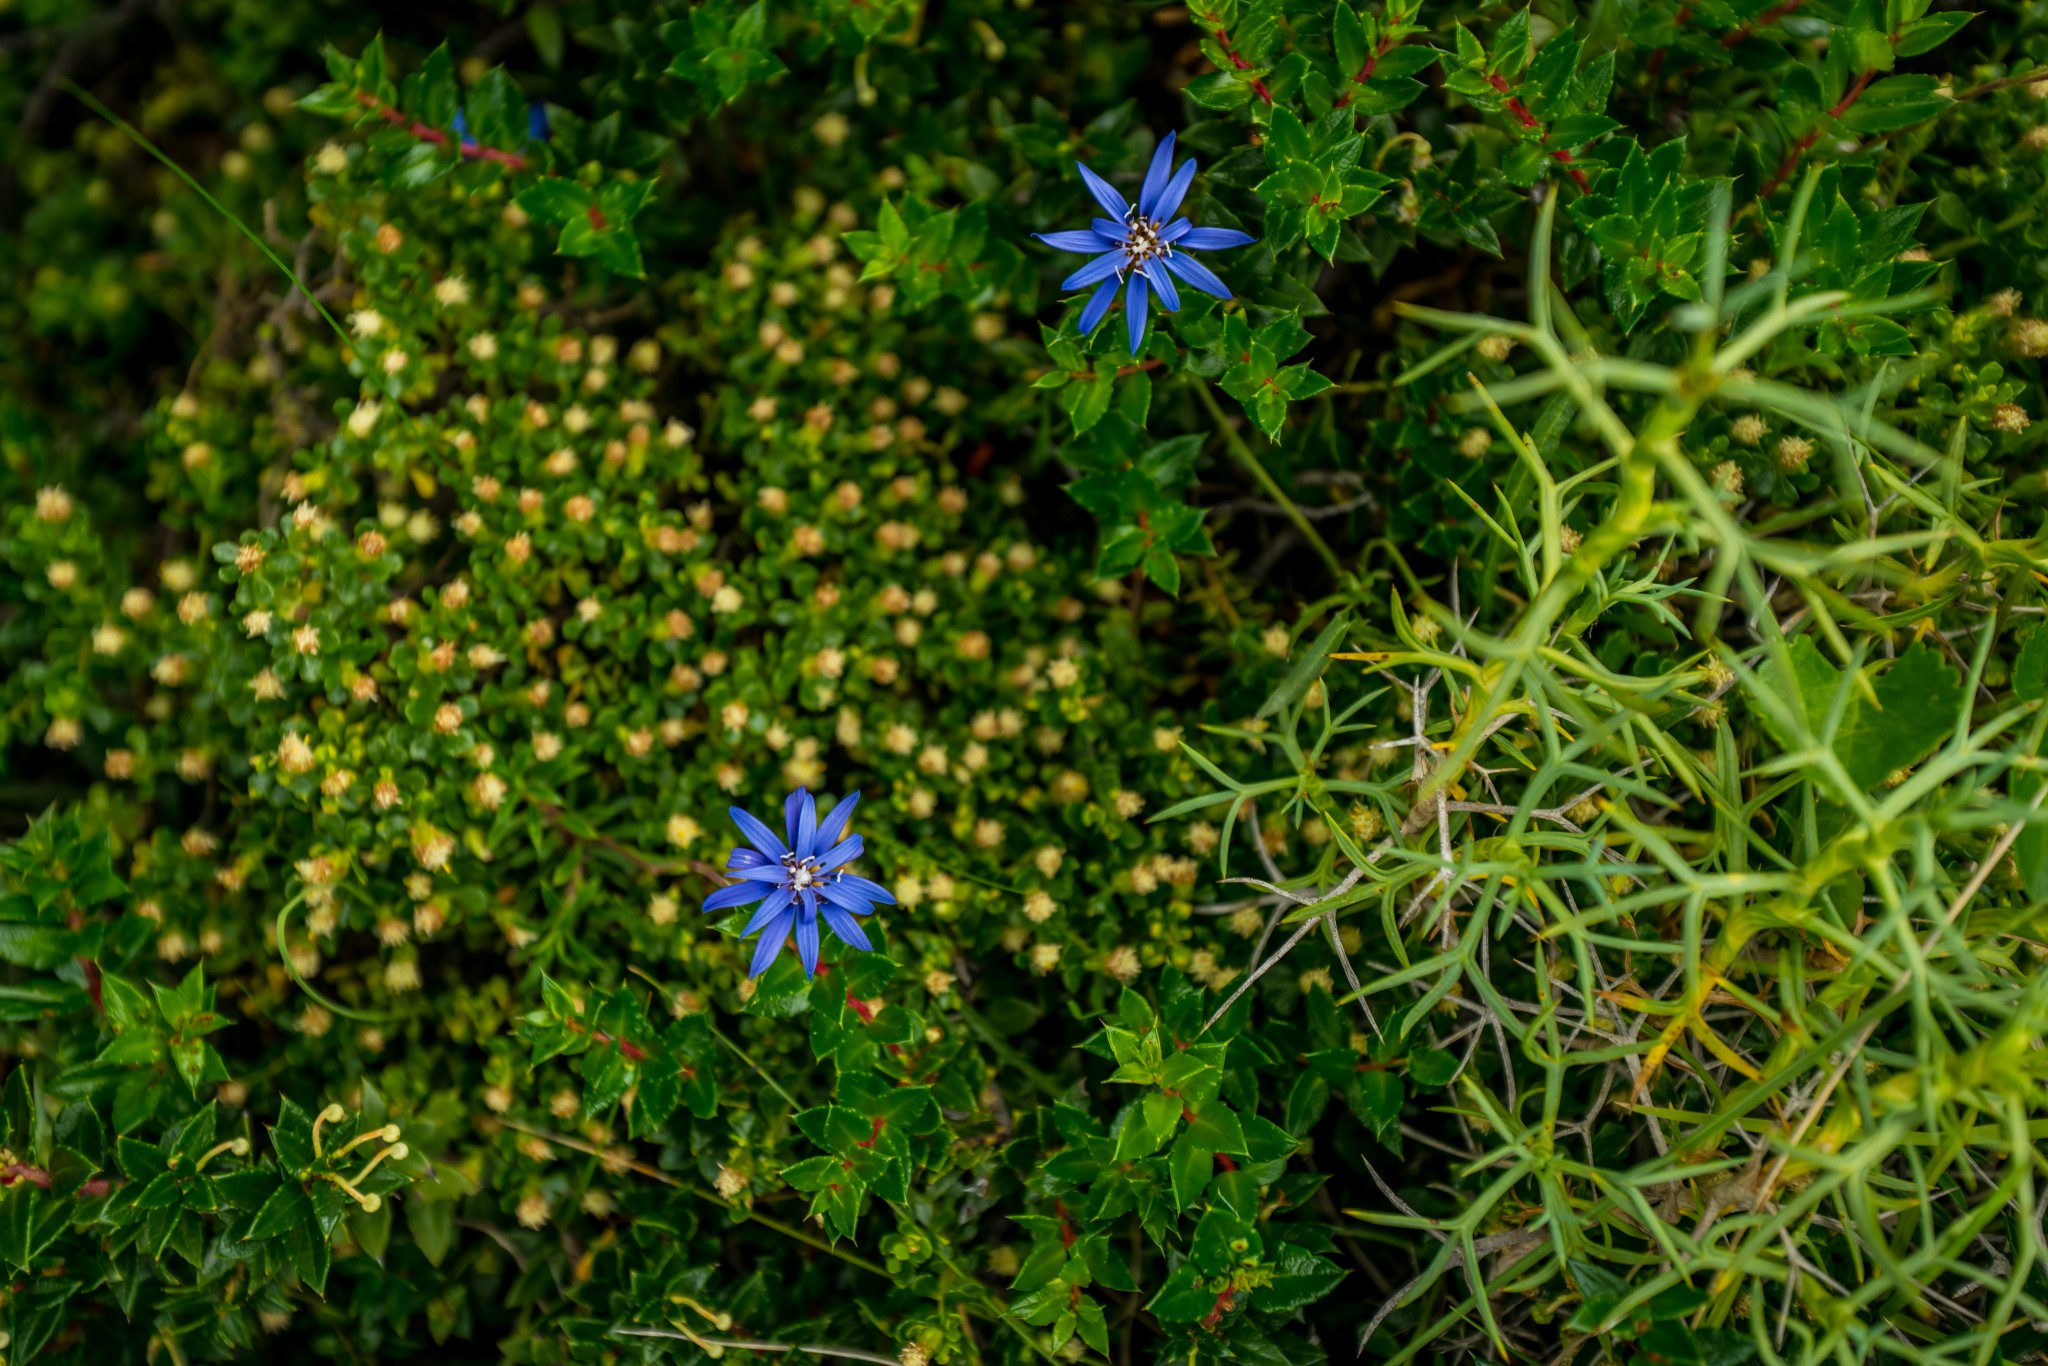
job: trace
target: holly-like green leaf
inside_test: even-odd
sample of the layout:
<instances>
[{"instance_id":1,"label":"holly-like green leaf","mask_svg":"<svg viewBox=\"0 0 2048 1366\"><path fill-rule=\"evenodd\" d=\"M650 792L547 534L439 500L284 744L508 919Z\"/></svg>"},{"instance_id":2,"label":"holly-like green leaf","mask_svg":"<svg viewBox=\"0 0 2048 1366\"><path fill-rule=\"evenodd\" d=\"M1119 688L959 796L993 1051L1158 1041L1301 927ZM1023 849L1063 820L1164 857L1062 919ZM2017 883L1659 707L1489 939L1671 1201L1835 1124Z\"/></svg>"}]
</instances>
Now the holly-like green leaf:
<instances>
[{"instance_id":1,"label":"holly-like green leaf","mask_svg":"<svg viewBox=\"0 0 2048 1366\"><path fill-rule=\"evenodd\" d=\"M1884 671L1865 670L1876 704L1866 699L1856 684L1822 656L1810 636L1800 636L1787 647L1790 675L1774 663L1762 673L1763 686L1818 739L1839 697L1841 704L1840 723L1833 733L1832 750L1854 785L1867 789L1925 757L1956 724L1963 687L1937 653L1923 642L1914 644ZM1758 707L1760 717L1782 744L1797 748L1797 734L1781 722L1772 708Z\"/></svg>"}]
</instances>

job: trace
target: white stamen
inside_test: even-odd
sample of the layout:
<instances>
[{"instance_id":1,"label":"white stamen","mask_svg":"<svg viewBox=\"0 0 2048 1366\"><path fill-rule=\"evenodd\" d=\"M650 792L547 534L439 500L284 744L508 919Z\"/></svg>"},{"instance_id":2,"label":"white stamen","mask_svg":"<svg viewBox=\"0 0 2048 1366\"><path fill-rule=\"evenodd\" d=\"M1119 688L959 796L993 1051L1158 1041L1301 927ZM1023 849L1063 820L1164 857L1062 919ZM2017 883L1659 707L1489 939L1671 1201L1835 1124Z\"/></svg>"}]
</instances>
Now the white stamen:
<instances>
[{"instance_id":1,"label":"white stamen","mask_svg":"<svg viewBox=\"0 0 2048 1366\"><path fill-rule=\"evenodd\" d=\"M820 872L814 858L799 859L795 854L789 854L782 860L786 869L790 875L790 885L795 889L800 890L821 884L828 879Z\"/></svg>"},{"instance_id":2,"label":"white stamen","mask_svg":"<svg viewBox=\"0 0 2048 1366\"><path fill-rule=\"evenodd\" d=\"M1127 235L1123 245L1124 260L1117 273L1120 277L1154 259L1171 256L1173 247L1159 238L1164 227L1159 220L1143 218L1134 207L1129 214Z\"/></svg>"}]
</instances>

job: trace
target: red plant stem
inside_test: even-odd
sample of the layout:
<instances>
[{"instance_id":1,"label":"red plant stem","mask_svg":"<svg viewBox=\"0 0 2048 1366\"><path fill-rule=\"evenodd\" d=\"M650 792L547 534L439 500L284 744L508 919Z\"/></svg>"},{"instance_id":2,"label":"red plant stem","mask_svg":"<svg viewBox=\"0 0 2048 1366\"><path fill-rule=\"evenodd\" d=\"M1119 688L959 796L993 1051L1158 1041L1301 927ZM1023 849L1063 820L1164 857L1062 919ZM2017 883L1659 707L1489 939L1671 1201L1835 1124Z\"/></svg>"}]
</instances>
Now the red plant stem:
<instances>
[{"instance_id":1,"label":"red plant stem","mask_svg":"<svg viewBox=\"0 0 2048 1366\"><path fill-rule=\"evenodd\" d=\"M1227 1285L1218 1295L1214 1304L1208 1313L1201 1321L1202 1328L1213 1330L1231 1306L1235 1295L1235 1288Z\"/></svg>"},{"instance_id":2,"label":"red plant stem","mask_svg":"<svg viewBox=\"0 0 2048 1366\"><path fill-rule=\"evenodd\" d=\"M585 1034L598 1044L615 1046L621 1055L634 1062L644 1061L648 1056L645 1050L623 1039L617 1039L601 1031L592 1030L574 1021L563 1021L564 1026L573 1033Z\"/></svg>"},{"instance_id":3,"label":"red plant stem","mask_svg":"<svg viewBox=\"0 0 2048 1366\"><path fill-rule=\"evenodd\" d=\"M360 104L377 112L390 124L404 128L414 137L438 146L447 146L451 140L448 132L423 124L396 108L384 105L368 92L359 92L356 98ZM527 164L526 158L518 154L469 142L458 145L459 153L466 159L496 162L513 171L524 170ZM594 220L597 212L593 209Z\"/></svg>"},{"instance_id":4,"label":"red plant stem","mask_svg":"<svg viewBox=\"0 0 2048 1366\"><path fill-rule=\"evenodd\" d=\"M1137 364L1117 367L1114 377L1119 379L1128 377L1142 371L1148 371L1158 367L1162 362L1156 358L1149 358ZM1077 381L1092 381L1098 377L1098 371L1068 371L1070 378Z\"/></svg>"},{"instance_id":5,"label":"red plant stem","mask_svg":"<svg viewBox=\"0 0 2048 1366\"><path fill-rule=\"evenodd\" d=\"M1542 124L1519 99L1509 93L1511 88L1503 77L1495 73L1488 73L1487 80L1497 92L1507 97L1506 104L1507 111L1520 122L1525 129L1539 130ZM1570 152L1562 149L1549 151L1552 159L1565 166L1568 173L1582 192L1588 191L1590 187L1588 178L1576 164Z\"/></svg>"},{"instance_id":6,"label":"red plant stem","mask_svg":"<svg viewBox=\"0 0 2048 1366\"><path fill-rule=\"evenodd\" d=\"M41 1168L21 1163L14 1163L0 1168L0 1186L8 1186L24 1180L44 1190L49 1190L52 1186L52 1178L49 1172Z\"/></svg>"},{"instance_id":7,"label":"red plant stem","mask_svg":"<svg viewBox=\"0 0 2048 1366\"><path fill-rule=\"evenodd\" d=\"M96 962L89 957L79 956L75 960L80 966L88 994L96 1013L104 1015L102 974ZM75 931L83 928L85 921L84 911L73 909L68 916L68 926Z\"/></svg>"},{"instance_id":8,"label":"red plant stem","mask_svg":"<svg viewBox=\"0 0 2048 1366\"><path fill-rule=\"evenodd\" d=\"M1375 72L1378 62L1399 43L1390 37L1383 40L1368 57L1359 72L1352 77L1351 84L1366 84ZM1348 106L1353 98L1348 90L1335 103L1333 107L1340 108Z\"/></svg>"},{"instance_id":9,"label":"red plant stem","mask_svg":"<svg viewBox=\"0 0 2048 1366\"><path fill-rule=\"evenodd\" d=\"M1805 0L1780 0L1780 2L1763 12L1754 19L1723 35L1720 41L1725 48L1733 48L1760 29L1767 27L1800 8Z\"/></svg>"},{"instance_id":10,"label":"red plant stem","mask_svg":"<svg viewBox=\"0 0 2048 1366\"><path fill-rule=\"evenodd\" d=\"M1220 27L1213 30L1213 35L1235 68L1240 71L1252 69L1252 64L1241 57L1234 49L1229 40L1226 30ZM1268 106L1273 105L1273 97L1263 81L1257 78L1253 78L1249 81L1253 89Z\"/></svg>"},{"instance_id":11,"label":"red plant stem","mask_svg":"<svg viewBox=\"0 0 2048 1366\"><path fill-rule=\"evenodd\" d=\"M850 988L846 994L846 1005L856 1013L863 1024L873 1024L877 1012L865 1002L859 999ZM904 1055L901 1046L893 1042L885 1046L891 1054L900 1058Z\"/></svg>"},{"instance_id":12,"label":"red plant stem","mask_svg":"<svg viewBox=\"0 0 2048 1366\"><path fill-rule=\"evenodd\" d=\"M1666 54L1665 49L1660 48L1653 51L1646 65L1646 77L1653 81L1660 71ZM1690 20L1693 14L1690 5L1682 5L1675 15L1674 26L1682 29Z\"/></svg>"},{"instance_id":13,"label":"red plant stem","mask_svg":"<svg viewBox=\"0 0 2048 1366\"><path fill-rule=\"evenodd\" d=\"M1797 166L1803 154L1817 142L1823 127L1817 123L1788 152L1772 175L1759 192L1758 199L1768 199L1785 181ZM1860 74L1829 113L1830 118L1839 118L1860 99L1876 74L1875 69Z\"/></svg>"}]
</instances>

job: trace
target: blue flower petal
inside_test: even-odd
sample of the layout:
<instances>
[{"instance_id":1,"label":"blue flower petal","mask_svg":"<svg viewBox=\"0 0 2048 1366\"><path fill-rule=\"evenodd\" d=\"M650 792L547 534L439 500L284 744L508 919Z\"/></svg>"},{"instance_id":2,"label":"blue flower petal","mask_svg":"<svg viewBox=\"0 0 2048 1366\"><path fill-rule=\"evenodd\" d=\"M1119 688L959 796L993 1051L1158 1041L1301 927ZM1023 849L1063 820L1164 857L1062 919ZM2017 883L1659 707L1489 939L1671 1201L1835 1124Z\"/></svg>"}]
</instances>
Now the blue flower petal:
<instances>
[{"instance_id":1,"label":"blue flower petal","mask_svg":"<svg viewBox=\"0 0 2048 1366\"><path fill-rule=\"evenodd\" d=\"M1128 224L1100 218L1091 220L1091 228L1096 234L1109 240L1112 245L1120 246L1127 241L1129 233Z\"/></svg>"},{"instance_id":2,"label":"blue flower petal","mask_svg":"<svg viewBox=\"0 0 2048 1366\"><path fill-rule=\"evenodd\" d=\"M726 867L728 871L761 866L771 861L767 857L749 846L742 845L734 848L730 853Z\"/></svg>"},{"instance_id":3,"label":"blue flower petal","mask_svg":"<svg viewBox=\"0 0 2048 1366\"><path fill-rule=\"evenodd\" d=\"M1169 219L1177 211L1191 184L1196 170L1196 162L1192 158L1183 163L1154 205L1152 210L1147 216L1157 220Z\"/></svg>"},{"instance_id":4,"label":"blue flower petal","mask_svg":"<svg viewBox=\"0 0 2048 1366\"><path fill-rule=\"evenodd\" d=\"M807 976L815 978L820 947L818 917L813 912L798 916L795 925L797 948Z\"/></svg>"},{"instance_id":5,"label":"blue flower petal","mask_svg":"<svg viewBox=\"0 0 2048 1366\"><path fill-rule=\"evenodd\" d=\"M818 847L830 847L844 837L854 811L860 800L860 794L857 789L837 803L819 825L817 839Z\"/></svg>"},{"instance_id":6,"label":"blue flower petal","mask_svg":"<svg viewBox=\"0 0 2048 1366\"><path fill-rule=\"evenodd\" d=\"M1232 297L1231 291L1214 273L1192 256L1179 252L1165 259L1167 268L1187 284L1226 301Z\"/></svg>"},{"instance_id":7,"label":"blue flower petal","mask_svg":"<svg viewBox=\"0 0 2048 1366\"><path fill-rule=\"evenodd\" d=\"M778 863L764 863L751 867L728 870L731 877L740 880L775 884L785 881L789 876L789 870Z\"/></svg>"},{"instance_id":8,"label":"blue flower petal","mask_svg":"<svg viewBox=\"0 0 2048 1366\"><path fill-rule=\"evenodd\" d=\"M821 855L817 856L820 872L829 872L859 857L864 850L863 838L858 835L851 835Z\"/></svg>"},{"instance_id":9,"label":"blue flower petal","mask_svg":"<svg viewBox=\"0 0 2048 1366\"><path fill-rule=\"evenodd\" d=\"M1059 287L1063 290L1073 290L1087 287L1115 274L1123 263L1124 257L1122 251L1109 251L1098 257L1069 276Z\"/></svg>"},{"instance_id":10,"label":"blue flower petal","mask_svg":"<svg viewBox=\"0 0 2048 1366\"><path fill-rule=\"evenodd\" d=\"M764 882L743 880L715 891L706 898L701 908L704 914L750 904L767 896L775 889L773 885Z\"/></svg>"},{"instance_id":11,"label":"blue flower petal","mask_svg":"<svg viewBox=\"0 0 2048 1366\"><path fill-rule=\"evenodd\" d=\"M759 932L768 926L776 918L792 908L795 902L795 894L787 887L773 888L771 895L762 903L741 933L741 937Z\"/></svg>"},{"instance_id":12,"label":"blue flower petal","mask_svg":"<svg viewBox=\"0 0 2048 1366\"><path fill-rule=\"evenodd\" d=\"M819 884L818 894L824 901L856 915L871 914L875 908L870 899L858 891L850 889L835 880Z\"/></svg>"},{"instance_id":13,"label":"blue flower petal","mask_svg":"<svg viewBox=\"0 0 2048 1366\"><path fill-rule=\"evenodd\" d=\"M1176 133L1170 132L1156 147L1141 188L1138 203L1140 217L1149 219L1158 217L1153 208L1167 184L1172 167L1172 155L1176 140Z\"/></svg>"},{"instance_id":14,"label":"blue flower petal","mask_svg":"<svg viewBox=\"0 0 2048 1366\"><path fill-rule=\"evenodd\" d=\"M1120 279L1113 276L1104 280L1083 310L1078 323L1082 336L1090 335L1106 316L1122 283Z\"/></svg>"},{"instance_id":15,"label":"blue flower petal","mask_svg":"<svg viewBox=\"0 0 2048 1366\"><path fill-rule=\"evenodd\" d=\"M1158 294L1161 306L1168 312L1177 312L1180 307L1179 296L1169 273L1164 267L1164 258L1156 258L1145 265L1144 272L1154 291Z\"/></svg>"},{"instance_id":16,"label":"blue flower petal","mask_svg":"<svg viewBox=\"0 0 2048 1366\"><path fill-rule=\"evenodd\" d=\"M1083 164L1077 161L1076 165L1090 193L1110 217L1120 220L1128 217L1130 207L1118 191Z\"/></svg>"},{"instance_id":17,"label":"blue flower petal","mask_svg":"<svg viewBox=\"0 0 2048 1366\"><path fill-rule=\"evenodd\" d=\"M749 975L757 978L764 974L777 958L796 919L796 911L792 908L787 908L770 924L764 929L749 969Z\"/></svg>"},{"instance_id":18,"label":"blue flower petal","mask_svg":"<svg viewBox=\"0 0 2048 1366\"><path fill-rule=\"evenodd\" d=\"M1193 230L1192 221L1185 217L1179 217L1161 229L1159 236L1161 241L1170 244L1176 244L1189 232Z\"/></svg>"},{"instance_id":19,"label":"blue flower petal","mask_svg":"<svg viewBox=\"0 0 2048 1366\"><path fill-rule=\"evenodd\" d=\"M784 814L785 818L785 837L792 851L799 851L797 836L800 799L803 789L799 788L791 792L785 800Z\"/></svg>"},{"instance_id":20,"label":"blue flower petal","mask_svg":"<svg viewBox=\"0 0 2048 1366\"><path fill-rule=\"evenodd\" d=\"M1186 249L1222 250L1246 245L1258 240L1251 235L1234 229L1211 227L1190 227L1177 240L1177 244Z\"/></svg>"},{"instance_id":21,"label":"blue flower petal","mask_svg":"<svg viewBox=\"0 0 2048 1366\"><path fill-rule=\"evenodd\" d=\"M851 874L842 874L831 884L864 899L890 905L896 904L896 898L886 888L866 878Z\"/></svg>"},{"instance_id":22,"label":"blue flower petal","mask_svg":"<svg viewBox=\"0 0 2048 1366\"><path fill-rule=\"evenodd\" d=\"M817 847L818 821L815 800L810 792L806 790L802 793L797 809L796 831L792 847L798 859L810 858L815 855Z\"/></svg>"},{"instance_id":23,"label":"blue flower petal","mask_svg":"<svg viewBox=\"0 0 2048 1366\"><path fill-rule=\"evenodd\" d=\"M1126 302L1127 323L1130 351L1134 358L1138 355L1145 336L1150 314L1148 284L1143 274L1133 273L1127 281Z\"/></svg>"},{"instance_id":24,"label":"blue flower petal","mask_svg":"<svg viewBox=\"0 0 2048 1366\"><path fill-rule=\"evenodd\" d=\"M1116 239L1106 241L1097 230L1073 230L1049 233L1033 234L1041 241L1058 250L1086 253L1099 253L1107 247L1119 245ZM1107 220L1094 220L1099 223Z\"/></svg>"},{"instance_id":25,"label":"blue flower petal","mask_svg":"<svg viewBox=\"0 0 2048 1366\"><path fill-rule=\"evenodd\" d=\"M872 951L872 946L858 922L844 910L836 906L827 904L820 908L820 914L835 936L850 947L862 951Z\"/></svg>"},{"instance_id":26,"label":"blue flower petal","mask_svg":"<svg viewBox=\"0 0 2048 1366\"><path fill-rule=\"evenodd\" d=\"M783 842L763 823L751 814L736 806L729 809L729 815L748 842L772 860L778 861L787 856L789 851Z\"/></svg>"}]
</instances>

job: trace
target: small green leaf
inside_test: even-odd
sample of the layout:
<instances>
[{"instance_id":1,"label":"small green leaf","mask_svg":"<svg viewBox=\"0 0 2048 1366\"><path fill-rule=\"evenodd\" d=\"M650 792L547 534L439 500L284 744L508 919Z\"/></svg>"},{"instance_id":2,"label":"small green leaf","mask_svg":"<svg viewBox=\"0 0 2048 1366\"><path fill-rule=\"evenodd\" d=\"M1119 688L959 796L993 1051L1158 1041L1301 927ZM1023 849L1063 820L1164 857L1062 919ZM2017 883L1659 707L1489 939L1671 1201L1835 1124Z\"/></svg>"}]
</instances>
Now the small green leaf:
<instances>
[{"instance_id":1,"label":"small green leaf","mask_svg":"<svg viewBox=\"0 0 2048 1366\"><path fill-rule=\"evenodd\" d=\"M244 1235L244 1241L262 1241L285 1234L296 1228L312 1226L315 1218L313 1208L304 1190L297 1183L285 1182L264 1203Z\"/></svg>"}]
</instances>

